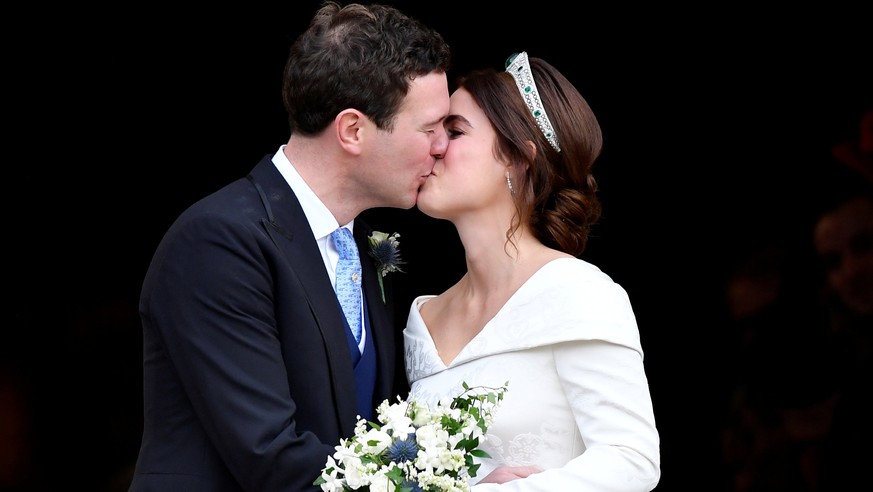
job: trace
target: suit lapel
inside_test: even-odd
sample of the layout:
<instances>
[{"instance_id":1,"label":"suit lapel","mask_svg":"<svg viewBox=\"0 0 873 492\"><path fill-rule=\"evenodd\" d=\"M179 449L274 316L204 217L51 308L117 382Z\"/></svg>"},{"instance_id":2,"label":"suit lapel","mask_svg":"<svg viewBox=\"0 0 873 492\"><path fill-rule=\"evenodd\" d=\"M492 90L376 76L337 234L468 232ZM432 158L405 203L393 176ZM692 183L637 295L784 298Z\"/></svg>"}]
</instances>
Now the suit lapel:
<instances>
[{"instance_id":1,"label":"suit lapel","mask_svg":"<svg viewBox=\"0 0 873 492\"><path fill-rule=\"evenodd\" d=\"M337 403L341 426L345 435L351 435L357 412L355 400L355 385L354 374L350 359L346 333L348 328L323 263L321 255L302 208L287 183L267 156L250 172L249 179L258 190L264 204L267 217L262 220L265 230L282 253L288 264L290 272L296 277L301 286L315 321L321 332L327 353L327 362L333 383L334 398Z\"/></svg>"},{"instance_id":2,"label":"suit lapel","mask_svg":"<svg viewBox=\"0 0 873 492\"><path fill-rule=\"evenodd\" d=\"M369 253L370 249L368 239L373 230L360 218L355 220L355 238L359 248L362 265L362 284L369 317L368 331L373 339L377 357L377 382L376 395L391 396L393 377L390 369L394 363L393 321L388 308L382 300L378 279L378 274L374 260Z\"/></svg>"}]
</instances>

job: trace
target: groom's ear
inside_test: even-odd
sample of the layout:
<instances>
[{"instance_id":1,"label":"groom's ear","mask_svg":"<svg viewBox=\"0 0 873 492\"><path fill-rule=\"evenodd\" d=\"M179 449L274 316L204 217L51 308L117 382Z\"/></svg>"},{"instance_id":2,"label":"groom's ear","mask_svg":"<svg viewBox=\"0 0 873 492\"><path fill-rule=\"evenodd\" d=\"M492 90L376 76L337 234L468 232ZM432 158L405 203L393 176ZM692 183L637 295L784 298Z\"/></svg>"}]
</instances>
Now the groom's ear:
<instances>
[{"instance_id":1,"label":"groom's ear","mask_svg":"<svg viewBox=\"0 0 873 492\"><path fill-rule=\"evenodd\" d=\"M358 156L361 152L364 137L367 127L373 125L370 121L364 114L357 110L353 109L347 109L340 112L335 119L334 124L334 130L338 144L345 150L350 153Z\"/></svg>"}]
</instances>

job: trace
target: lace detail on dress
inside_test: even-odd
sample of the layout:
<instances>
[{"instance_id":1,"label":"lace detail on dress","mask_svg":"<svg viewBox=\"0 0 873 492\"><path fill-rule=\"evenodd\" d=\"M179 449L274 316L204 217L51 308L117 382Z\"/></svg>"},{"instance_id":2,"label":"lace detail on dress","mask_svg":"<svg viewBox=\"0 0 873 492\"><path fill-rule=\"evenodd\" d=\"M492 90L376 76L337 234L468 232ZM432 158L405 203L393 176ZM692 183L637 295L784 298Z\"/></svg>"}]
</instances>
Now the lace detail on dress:
<instances>
[{"instance_id":1,"label":"lace detail on dress","mask_svg":"<svg viewBox=\"0 0 873 492\"><path fill-rule=\"evenodd\" d=\"M494 433L490 434L483 449L490 454L495 464L505 464L511 466L562 466L567 460L566 448L574 441L575 434L574 429L566 428L561 429L551 423L544 423L540 428L540 434L530 433L517 434L509 440L504 442L501 437Z\"/></svg>"},{"instance_id":2,"label":"lace detail on dress","mask_svg":"<svg viewBox=\"0 0 873 492\"><path fill-rule=\"evenodd\" d=\"M429 352L432 351L432 345L422 340L416 340L408 338L405 341L405 359L407 380L411 383L416 381L424 375L432 374L444 368L438 358L435 359Z\"/></svg>"}]
</instances>

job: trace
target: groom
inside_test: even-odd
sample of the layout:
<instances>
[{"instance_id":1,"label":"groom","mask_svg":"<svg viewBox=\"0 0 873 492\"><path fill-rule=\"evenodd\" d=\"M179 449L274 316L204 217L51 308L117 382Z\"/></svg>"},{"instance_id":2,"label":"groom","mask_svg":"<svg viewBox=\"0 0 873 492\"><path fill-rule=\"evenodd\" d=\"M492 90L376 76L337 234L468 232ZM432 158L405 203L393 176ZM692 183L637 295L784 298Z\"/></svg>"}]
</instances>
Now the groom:
<instances>
[{"instance_id":1,"label":"groom","mask_svg":"<svg viewBox=\"0 0 873 492\"><path fill-rule=\"evenodd\" d=\"M441 122L450 110L447 79L450 50L440 35L392 7L326 4L316 13L309 28L292 45L284 73L283 95L292 136L275 154L264 157L247 175L194 204L175 221L159 244L144 280L140 302L144 347L144 433L130 491L308 491L341 438L351 436L358 415L371 416L377 403L407 393L403 369L395 367L400 349L391 301L390 276L385 278L385 299L367 243L371 230L356 216L374 207L412 208L419 188L449 143ZM360 343L354 340L335 293L337 246L330 234L339 227L351 229L360 255L362 307L359 314L364 329ZM207 157L220 156L220 148L212 148Z\"/></svg>"}]
</instances>

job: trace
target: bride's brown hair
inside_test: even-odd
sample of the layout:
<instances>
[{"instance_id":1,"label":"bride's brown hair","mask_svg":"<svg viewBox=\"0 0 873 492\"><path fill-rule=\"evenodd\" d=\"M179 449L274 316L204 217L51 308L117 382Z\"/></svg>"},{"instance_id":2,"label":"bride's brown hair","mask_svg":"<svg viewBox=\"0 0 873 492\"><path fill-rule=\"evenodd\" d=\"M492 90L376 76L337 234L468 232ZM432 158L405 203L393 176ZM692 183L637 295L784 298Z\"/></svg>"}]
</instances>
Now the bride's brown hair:
<instances>
[{"instance_id":1,"label":"bride's brown hair","mask_svg":"<svg viewBox=\"0 0 873 492\"><path fill-rule=\"evenodd\" d=\"M553 66L539 58L529 58L531 70L539 93L560 145L560 152L552 146L538 126L520 94L511 74L488 68L471 72L457 81L457 87L466 89L487 116L497 133L494 155L510 164L510 177L517 214L506 235L509 242L524 220L538 240L548 246L578 257L584 252L591 229L601 216L602 208L597 193L598 187L591 170L602 149L602 134L598 121L587 102L571 82ZM534 144L535 152L531 152L530 141Z\"/></svg>"}]
</instances>

